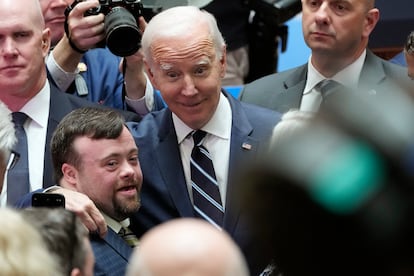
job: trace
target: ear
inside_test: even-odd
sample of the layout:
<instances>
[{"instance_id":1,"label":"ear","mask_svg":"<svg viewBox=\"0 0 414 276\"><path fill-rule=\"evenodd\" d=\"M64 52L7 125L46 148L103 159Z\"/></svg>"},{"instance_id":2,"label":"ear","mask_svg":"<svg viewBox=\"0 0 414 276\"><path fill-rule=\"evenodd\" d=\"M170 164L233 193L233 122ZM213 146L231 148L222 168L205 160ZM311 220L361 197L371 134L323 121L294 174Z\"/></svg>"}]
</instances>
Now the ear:
<instances>
[{"instance_id":1,"label":"ear","mask_svg":"<svg viewBox=\"0 0 414 276\"><path fill-rule=\"evenodd\" d=\"M367 12L366 19L366 23L364 27L363 34L363 36L368 38L371 33L375 27L380 17L380 13L378 9L376 8L372 8Z\"/></svg>"},{"instance_id":2,"label":"ear","mask_svg":"<svg viewBox=\"0 0 414 276\"><path fill-rule=\"evenodd\" d=\"M223 78L224 78L226 71L227 64L226 57L226 46L223 46L222 51L222 56L219 62L220 62L220 77Z\"/></svg>"},{"instance_id":3,"label":"ear","mask_svg":"<svg viewBox=\"0 0 414 276\"><path fill-rule=\"evenodd\" d=\"M72 165L65 163L62 166L62 170L64 182L68 185L70 186L68 187L64 187L67 188L77 190L76 188L77 186L78 172L76 168Z\"/></svg>"},{"instance_id":4,"label":"ear","mask_svg":"<svg viewBox=\"0 0 414 276\"><path fill-rule=\"evenodd\" d=\"M51 41L51 35L50 30L51 29L47 28L42 32L42 40L41 45L43 56L46 57L49 53Z\"/></svg>"}]
</instances>

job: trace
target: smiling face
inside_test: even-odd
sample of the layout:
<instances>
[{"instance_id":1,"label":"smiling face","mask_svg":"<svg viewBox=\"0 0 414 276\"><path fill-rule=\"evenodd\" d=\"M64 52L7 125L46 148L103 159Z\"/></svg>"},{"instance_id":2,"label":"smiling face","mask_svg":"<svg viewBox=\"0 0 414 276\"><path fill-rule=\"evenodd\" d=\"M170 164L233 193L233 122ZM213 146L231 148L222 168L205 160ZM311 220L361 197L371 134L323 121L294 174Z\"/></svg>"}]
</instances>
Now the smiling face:
<instances>
[{"instance_id":1,"label":"smiling face","mask_svg":"<svg viewBox=\"0 0 414 276\"><path fill-rule=\"evenodd\" d=\"M221 79L223 78L225 70L225 49L223 46L222 58L218 57L217 52L210 34L208 26L205 22L203 23L195 23L193 27L185 34L181 34L177 36L165 36L155 38L151 45L151 57L146 63L150 79L152 83L161 93L163 98L172 112L178 116L185 124L194 129L198 129L205 125L213 115L217 107L221 91Z\"/></svg>"},{"instance_id":2,"label":"smiling face","mask_svg":"<svg viewBox=\"0 0 414 276\"><path fill-rule=\"evenodd\" d=\"M117 139L91 139L85 136L76 138L74 142L74 149L78 153L80 161L70 174L76 178L76 190L87 195L95 204L99 209L111 217L120 221L139 210L140 204L140 193L142 182L142 174L138 158L138 150L134 140L128 129L124 126L122 133Z\"/></svg>"},{"instance_id":3,"label":"smiling face","mask_svg":"<svg viewBox=\"0 0 414 276\"><path fill-rule=\"evenodd\" d=\"M312 55L318 58L327 58L344 63L343 67L353 62L360 55L367 45L369 35L374 28L379 18L379 11L373 7L372 0L302 0L302 26L304 38L307 44L312 50Z\"/></svg>"}]
</instances>

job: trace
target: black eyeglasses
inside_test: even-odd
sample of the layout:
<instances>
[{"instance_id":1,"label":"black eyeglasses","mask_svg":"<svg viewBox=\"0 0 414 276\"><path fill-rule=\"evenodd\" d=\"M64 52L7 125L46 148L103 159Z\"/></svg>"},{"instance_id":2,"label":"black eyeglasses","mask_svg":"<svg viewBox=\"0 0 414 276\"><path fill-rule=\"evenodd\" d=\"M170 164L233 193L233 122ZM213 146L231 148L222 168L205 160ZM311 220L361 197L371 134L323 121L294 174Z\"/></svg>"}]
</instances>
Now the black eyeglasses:
<instances>
[{"instance_id":1,"label":"black eyeglasses","mask_svg":"<svg viewBox=\"0 0 414 276\"><path fill-rule=\"evenodd\" d=\"M16 164L20 158L20 154L12 150L10 156L9 155L9 160L7 166L7 170L9 170L13 169Z\"/></svg>"}]
</instances>

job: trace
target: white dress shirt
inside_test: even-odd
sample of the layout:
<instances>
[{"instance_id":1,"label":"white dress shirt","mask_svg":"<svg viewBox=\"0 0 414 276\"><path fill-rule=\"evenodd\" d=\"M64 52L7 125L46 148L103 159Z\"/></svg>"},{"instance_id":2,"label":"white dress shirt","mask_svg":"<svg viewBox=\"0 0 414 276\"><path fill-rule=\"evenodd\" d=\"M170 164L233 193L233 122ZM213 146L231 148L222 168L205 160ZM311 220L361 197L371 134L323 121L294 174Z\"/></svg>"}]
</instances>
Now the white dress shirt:
<instances>
[{"instance_id":1,"label":"white dress shirt","mask_svg":"<svg viewBox=\"0 0 414 276\"><path fill-rule=\"evenodd\" d=\"M50 88L49 83L46 79L46 83L39 93L35 95L32 99L23 106L20 111L28 115L28 118L24 124L24 128L27 136L28 148L29 179L31 191L39 189L43 187L43 181L44 161L46 138L50 104ZM4 179L3 188L0 197L0 205L5 206L7 202L7 173Z\"/></svg>"},{"instance_id":2,"label":"white dress shirt","mask_svg":"<svg viewBox=\"0 0 414 276\"><path fill-rule=\"evenodd\" d=\"M303 111L314 112L318 110L322 99L320 92L314 89L317 84L321 81L325 79L331 79L336 81L348 87L353 88L357 88L360 76L362 69L366 56L366 51L365 49L358 59L330 78L327 78L317 71L315 67L311 64L311 57L309 57L308 64L308 73L305 87L300 108Z\"/></svg>"},{"instance_id":3,"label":"white dress shirt","mask_svg":"<svg viewBox=\"0 0 414 276\"><path fill-rule=\"evenodd\" d=\"M128 218L127 218L124 220L119 222L110 217L106 214L101 211L102 216L103 216L106 223L108 227L112 229L115 233L119 233L122 227L126 227L125 228L129 227L130 223L130 219Z\"/></svg>"},{"instance_id":4,"label":"white dress shirt","mask_svg":"<svg viewBox=\"0 0 414 276\"><path fill-rule=\"evenodd\" d=\"M75 79L80 72L78 68L73 72L67 72L61 68L54 58L53 52L46 57L46 65L56 84L61 91L66 91ZM126 96L125 99L126 104L135 112L141 116L143 116L153 110L154 104L154 94L153 96L154 89L147 75L145 73L146 81L145 93L142 98L138 99L131 99Z\"/></svg>"},{"instance_id":5,"label":"white dress shirt","mask_svg":"<svg viewBox=\"0 0 414 276\"><path fill-rule=\"evenodd\" d=\"M213 164L220 192L223 208L225 205L229 162L230 150L231 127L232 121L232 114L230 105L226 97L222 94L220 95L219 103L213 116L210 120L201 130L207 132L203 144L207 149L212 157ZM183 167L190 199L192 200L192 191L190 165L190 158L194 143L191 135L189 135L193 130L186 125L173 113L173 121L176 132L180 150Z\"/></svg>"}]
</instances>

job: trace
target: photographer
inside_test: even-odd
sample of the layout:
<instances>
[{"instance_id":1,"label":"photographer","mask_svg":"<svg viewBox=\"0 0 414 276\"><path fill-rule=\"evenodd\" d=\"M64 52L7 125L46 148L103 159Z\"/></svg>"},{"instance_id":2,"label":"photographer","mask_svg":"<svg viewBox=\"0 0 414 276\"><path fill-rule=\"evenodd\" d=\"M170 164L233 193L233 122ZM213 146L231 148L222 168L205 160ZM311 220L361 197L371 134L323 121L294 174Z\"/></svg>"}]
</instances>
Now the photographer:
<instances>
[{"instance_id":1,"label":"photographer","mask_svg":"<svg viewBox=\"0 0 414 276\"><path fill-rule=\"evenodd\" d=\"M97 0L79 2L67 13L67 33L64 32L64 23L55 24L53 20L58 17L62 18L62 14L69 3L63 5L62 1L54 0L40 0L47 26L51 29L53 50L47 58L47 65L50 79L62 90L104 105L120 109L126 109L125 101L128 107L140 115L146 114L152 105L154 97L152 87L144 73L142 59L139 52L125 59L134 59L125 67L124 77L118 68L122 59L113 54L106 48L97 48L98 44L105 39L104 24L105 15L101 13L89 16L83 16L87 11L100 6ZM155 98L155 109L160 107L161 102L160 98ZM143 29L145 22L141 16L139 23L140 28Z\"/></svg>"}]
</instances>

